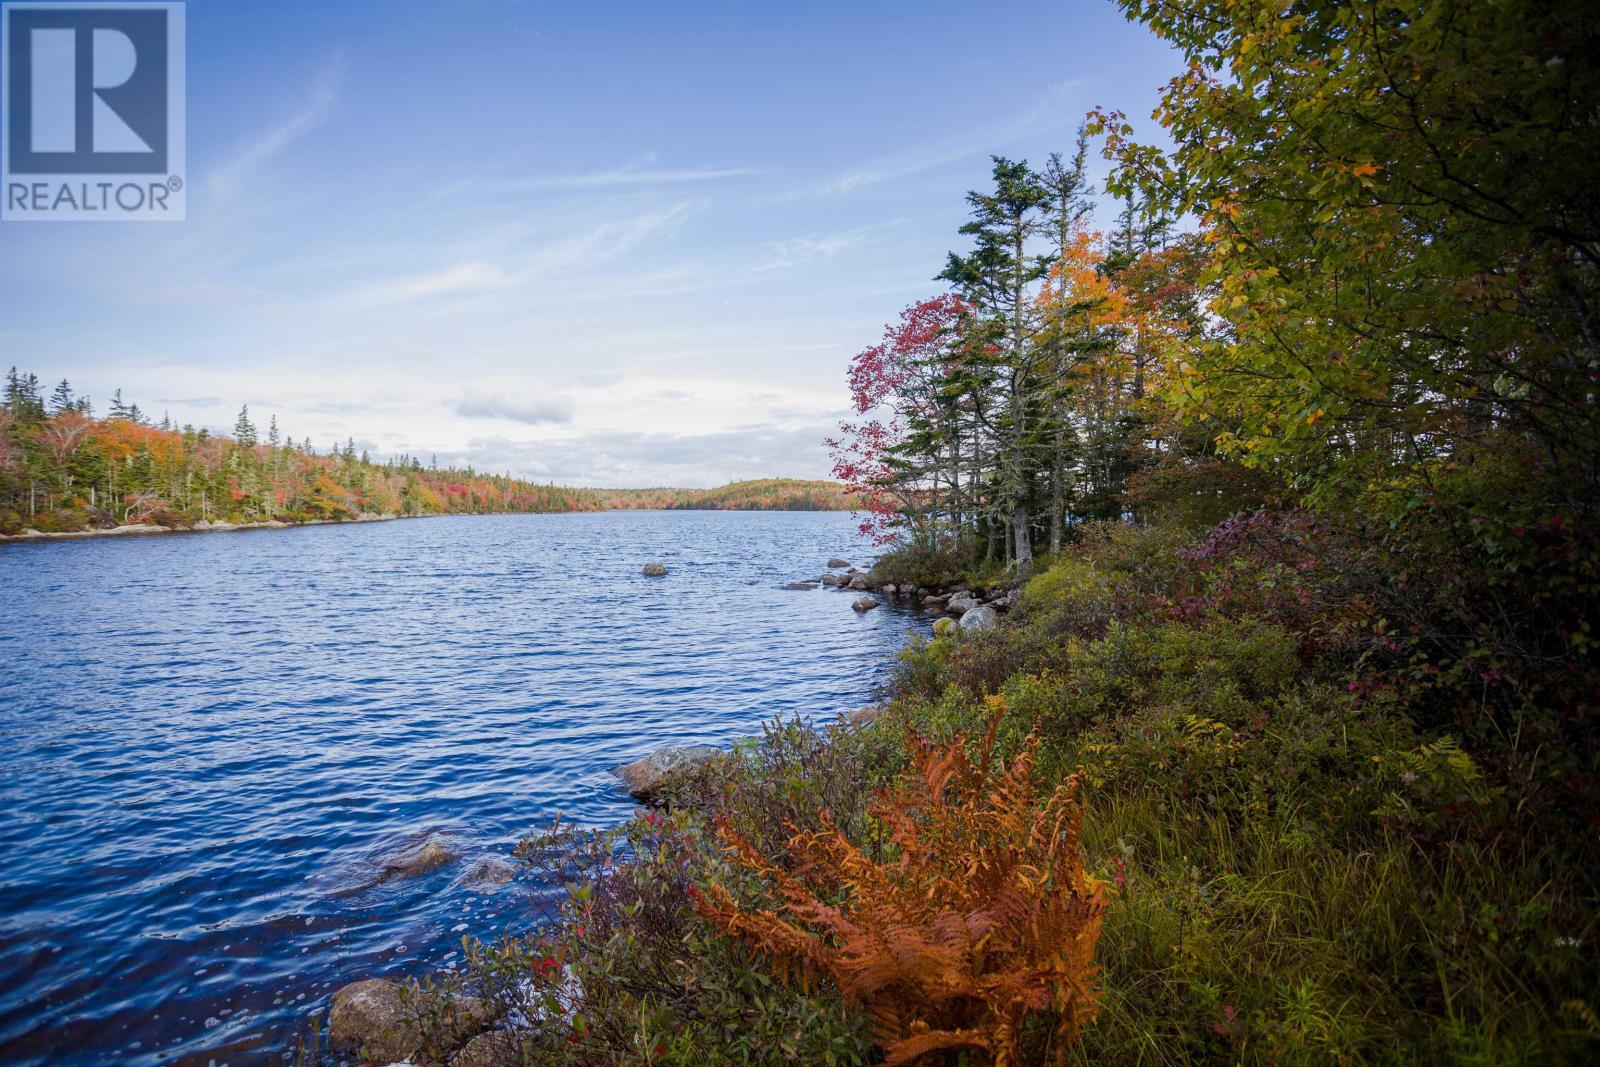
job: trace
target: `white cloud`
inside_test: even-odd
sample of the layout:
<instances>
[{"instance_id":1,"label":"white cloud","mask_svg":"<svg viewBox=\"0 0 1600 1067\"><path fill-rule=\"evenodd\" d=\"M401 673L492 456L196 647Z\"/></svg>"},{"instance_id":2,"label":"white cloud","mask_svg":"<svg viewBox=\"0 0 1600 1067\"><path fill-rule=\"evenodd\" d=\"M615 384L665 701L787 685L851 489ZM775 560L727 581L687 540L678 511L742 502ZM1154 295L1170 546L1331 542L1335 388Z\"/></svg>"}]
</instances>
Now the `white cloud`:
<instances>
[{"instance_id":1,"label":"white cloud","mask_svg":"<svg viewBox=\"0 0 1600 1067\"><path fill-rule=\"evenodd\" d=\"M761 424L702 434L647 433L623 431L589 433L582 436L544 440L518 440L500 436L471 439L464 451L438 453L440 462L469 463L479 470L506 471L518 476L567 484L613 487L646 487L670 485L705 488L749 478L777 476L827 478L829 465L823 438L836 428L830 422L780 429Z\"/></svg>"},{"instance_id":2,"label":"white cloud","mask_svg":"<svg viewBox=\"0 0 1600 1067\"><path fill-rule=\"evenodd\" d=\"M455 405L455 413L464 418L492 418L509 420L533 425L566 423L571 421L574 411L574 403L571 397L559 395L523 398L501 394L472 393Z\"/></svg>"}]
</instances>

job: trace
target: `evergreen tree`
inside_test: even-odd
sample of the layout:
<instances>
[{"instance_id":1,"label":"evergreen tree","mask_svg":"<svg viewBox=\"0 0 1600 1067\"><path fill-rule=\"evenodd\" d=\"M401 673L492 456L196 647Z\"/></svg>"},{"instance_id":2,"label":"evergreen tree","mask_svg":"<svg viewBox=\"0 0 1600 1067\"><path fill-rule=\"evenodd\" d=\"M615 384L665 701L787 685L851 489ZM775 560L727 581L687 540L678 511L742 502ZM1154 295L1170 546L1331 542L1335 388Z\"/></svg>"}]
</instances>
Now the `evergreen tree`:
<instances>
[{"instance_id":1,"label":"evergreen tree","mask_svg":"<svg viewBox=\"0 0 1600 1067\"><path fill-rule=\"evenodd\" d=\"M1016 562L1023 569L1031 564L1031 470L1027 455L1032 428L1029 411L1035 384L1031 338L1033 326L1028 285L1044 275L1045 265L1027 253L1027 242L1040 228L1039 209L1047 202L1048 192L1025 163L993 157L993 192L968 192L967 199L973 217L959 232L975 239L975 248L965 256L951 253L939 279L952 283L984 320L983 341L993 350L1002 392L1002 407L994 416L999 441L998 486L1003 519L1009 519Z\"/></svg>"},{"instance_id":2,"label":"evergreen tree","mask_svg":"<svg viewBox=\"0 0 1600 1067\"><path fill-rule=\"evenodd\" d=\"M246 448L253 447L257 444L256 430L249 417L248 405L243 405L237 418L234 429L234 438L239 445Z\"/></svg>"},{"instance_id":3,"label":"evergreen tree","mask_svg":"<svg viewBox=\"0 0 1600 1067\"><path fill-rule=\"evenodd\" d=\"M74 409L74 402L73 393L67 379L62 379L55 388L51 396L50 411L51 415L58 415Z\"/></svg>"}]
</instances>

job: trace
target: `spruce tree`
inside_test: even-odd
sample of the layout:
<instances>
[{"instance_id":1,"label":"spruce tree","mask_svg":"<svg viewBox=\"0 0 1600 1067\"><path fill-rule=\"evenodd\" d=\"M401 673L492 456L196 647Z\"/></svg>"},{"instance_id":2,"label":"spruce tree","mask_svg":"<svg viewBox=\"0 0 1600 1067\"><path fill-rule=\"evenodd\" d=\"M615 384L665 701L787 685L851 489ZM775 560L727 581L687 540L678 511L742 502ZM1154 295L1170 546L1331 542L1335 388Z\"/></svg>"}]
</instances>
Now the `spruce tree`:
<instances>
[{"instance_id":1,"label":"spruce tree","mask_svg":"<svg viewBox=\"0 0 1600 1067\"><path fill-rule=\"evenodd\" d=\"M241 447L254 447L257 442L256 430L249 417L248 405L243 405L237 418L234 429L234 438Z\"/></svg>"},{"instance_id":2,"label":"spruce tree","mask_svg":"<svg viewBox=\"0 0 1600 1067\"><path fill-rule=\"evenodd\" d=\"M50 411L51 415L59 415L74 408L74 398L69 382L63 378L55 388L51 396Z\"/></svg>"}]
</instances>

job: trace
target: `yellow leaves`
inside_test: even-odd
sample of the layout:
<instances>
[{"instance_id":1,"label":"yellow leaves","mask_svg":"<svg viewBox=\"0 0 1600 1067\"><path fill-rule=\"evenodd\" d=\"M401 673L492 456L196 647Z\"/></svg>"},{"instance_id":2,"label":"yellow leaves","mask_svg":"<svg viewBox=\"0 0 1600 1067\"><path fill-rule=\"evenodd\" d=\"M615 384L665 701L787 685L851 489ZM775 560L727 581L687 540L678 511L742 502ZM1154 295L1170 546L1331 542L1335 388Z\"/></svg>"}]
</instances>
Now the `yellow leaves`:
<instances>
[{"instance_id":1,"label":"yellow leaves","mask_svg":"<svg viewBox=\"0 0 1600 1067\"><path fill-rule=\"evenodd\" d=\"M1305 421L1307 425L1315 425L1319 420L1325 416L1326 412L1324 408L1318 408L1317 410L1308 414Z\"/></svg>"}]
</instances>

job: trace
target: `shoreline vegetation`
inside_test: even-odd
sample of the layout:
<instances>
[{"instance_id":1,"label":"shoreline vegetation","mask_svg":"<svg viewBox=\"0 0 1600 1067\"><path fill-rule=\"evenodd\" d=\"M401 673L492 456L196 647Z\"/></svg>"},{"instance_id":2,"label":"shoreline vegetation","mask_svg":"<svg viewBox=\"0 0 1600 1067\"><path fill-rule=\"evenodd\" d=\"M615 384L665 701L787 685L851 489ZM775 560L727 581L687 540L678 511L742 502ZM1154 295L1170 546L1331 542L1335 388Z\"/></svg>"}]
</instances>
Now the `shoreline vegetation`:
<instances>
[{"instance_id":1,"label":"shoreline vegetation","mask_svg":"<svg viewBox=\"0 0 1600 1067\"><path fill-rule=\"evenodd\" d=\"M886 548L861 586L1016 590L1003 623L939 627L902 653L891 686L869 713L777 722L725 754L679 753L632 820L607 832L556 824L517 846L522 876L566 894L496 940L467 940L453 971L341 989L300 1047L301 1063L340 1057L444 1065L824 1064L1585 1063L1600 1054L1600 473L1599 70L1588 9L1578 2L1352 5L1121 0L1121 7L1183 55L1156 113L1166 144L1142 140L1121 112L1092 111L1074 151L1034 167L998 157L940 277L950 288L910 307L850 367L855 416L835 441L836 473L865 499L866 527ZM1094 231L1085 159L1093 138L1123 207L1109 231Z\"/></svg>"},{"instance_id":2,"label":"shoreline vegetation","mask_svg":"<svg viewBox=\"0 0 1600 1067\"><path fill-rule=\"evenodd\" d=\"M274 417L262 432L242 408L231 436L151 419L115 392L104 418L63 379L46 397L36 374L8 371L0 413L0 540L34 540L69 537L262 528L449 514L561 513L606 510L850 510L855 502L845 486L830 481L772 478L741 481L710 489L667 488L607 489L560 486L437 464L406 455L376 460L349 441L324 451L282 436Z\"/></svg>"}]
</instances>

